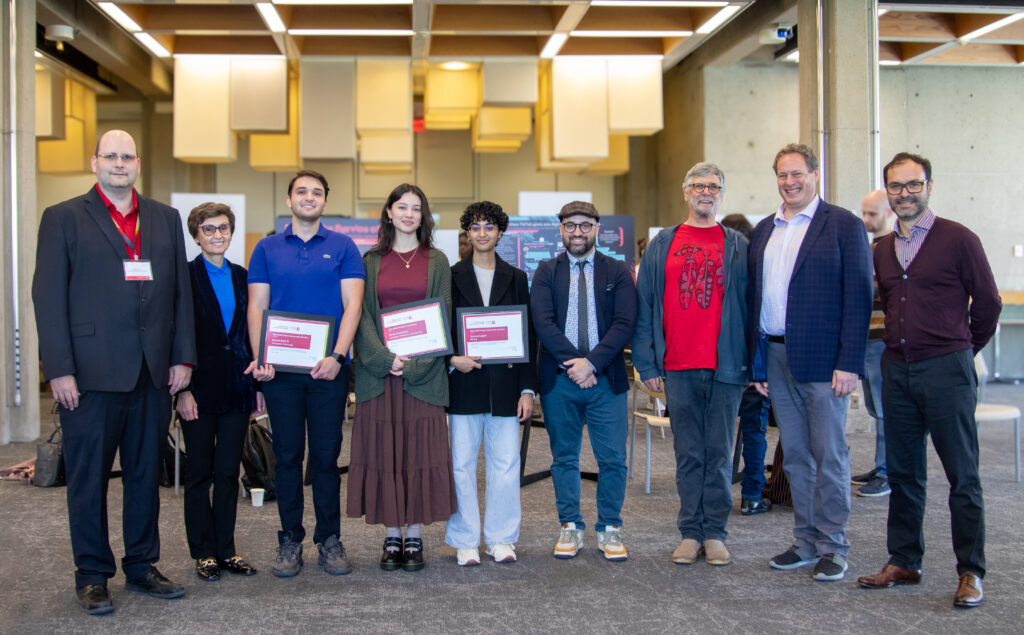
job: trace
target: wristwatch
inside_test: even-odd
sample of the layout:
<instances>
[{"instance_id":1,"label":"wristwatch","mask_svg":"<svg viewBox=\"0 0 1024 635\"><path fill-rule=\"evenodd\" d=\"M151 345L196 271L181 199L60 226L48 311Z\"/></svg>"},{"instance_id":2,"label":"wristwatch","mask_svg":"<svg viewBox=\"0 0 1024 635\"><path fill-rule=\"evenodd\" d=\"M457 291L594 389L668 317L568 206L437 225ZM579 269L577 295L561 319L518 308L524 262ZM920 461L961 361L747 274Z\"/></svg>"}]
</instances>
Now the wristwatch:
<instances>
[{"instance_id":1,"label":"wristwatch","mask_svg":"<svg viewBox=\"0 0 1024 635\"><path fill-rule=\"evenodd\" d=\"M344 356L341 354L336 352L332 352L330 355L334 360L340 364L343 364L344 360Z\"/></svg>"}]
</instances>

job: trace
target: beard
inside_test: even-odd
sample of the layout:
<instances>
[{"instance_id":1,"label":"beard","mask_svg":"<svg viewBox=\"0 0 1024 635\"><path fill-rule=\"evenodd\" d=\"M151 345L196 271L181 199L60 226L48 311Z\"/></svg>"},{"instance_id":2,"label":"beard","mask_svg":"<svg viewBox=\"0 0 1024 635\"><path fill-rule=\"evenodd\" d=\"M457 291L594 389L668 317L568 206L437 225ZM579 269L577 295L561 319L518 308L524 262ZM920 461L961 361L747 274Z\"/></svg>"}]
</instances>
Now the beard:
<instances>
[{"instance_id":1,"label":"beard","mask_svg":"<svg viewBox=\"0 0 1024 635\"><path fill-rule=\"evenodd\" d=\"M596 230L592 236L585 236L581 246L575 247L571 239L568 241L564 241L567 252L577 258L584 256L593 248L596 243Z\"/></svg>"}]
</instances>

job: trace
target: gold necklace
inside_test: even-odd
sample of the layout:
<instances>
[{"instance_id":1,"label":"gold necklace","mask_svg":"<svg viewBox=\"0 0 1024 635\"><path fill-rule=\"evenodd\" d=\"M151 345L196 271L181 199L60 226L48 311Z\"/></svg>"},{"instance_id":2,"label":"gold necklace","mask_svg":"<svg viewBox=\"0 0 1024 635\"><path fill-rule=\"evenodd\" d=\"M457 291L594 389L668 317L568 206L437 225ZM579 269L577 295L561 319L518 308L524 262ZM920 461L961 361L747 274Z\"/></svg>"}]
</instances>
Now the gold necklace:
<instances>
[{"instance_id":1,"label":"gold necklace","mask_svg":"<svg viewBox=\"0 0 1024 635\"><path fill-rule=\"evenodd\" d=\"M413 249L413 255L407 260L396 250L393 252L404 262L406 270L410 268L412 260L414 259L418 249Z\"/></svg>"}]
</instances>

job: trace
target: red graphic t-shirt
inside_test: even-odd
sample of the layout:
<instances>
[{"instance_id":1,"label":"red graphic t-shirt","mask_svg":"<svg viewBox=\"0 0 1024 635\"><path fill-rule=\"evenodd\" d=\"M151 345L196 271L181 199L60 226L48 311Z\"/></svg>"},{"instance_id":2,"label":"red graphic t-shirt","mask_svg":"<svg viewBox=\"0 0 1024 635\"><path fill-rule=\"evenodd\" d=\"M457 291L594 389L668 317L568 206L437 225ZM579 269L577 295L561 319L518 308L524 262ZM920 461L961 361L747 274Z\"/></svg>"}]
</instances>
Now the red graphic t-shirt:
<instances>
[{"instance_id":1,"label":"red graphic t-shirt","mask_svg":"<svg viewBox=\"0 0 1024 635\"><path fill-rule=\"evenodd\" d=\"M721 327L721 310L724 293L723 270L724 232L720 226L701 228L683 224L677 229L670 247L665 267L665 280L663 326L666 344L664 370L717 369L717 343Z\"/></svg>"}]
</instances>

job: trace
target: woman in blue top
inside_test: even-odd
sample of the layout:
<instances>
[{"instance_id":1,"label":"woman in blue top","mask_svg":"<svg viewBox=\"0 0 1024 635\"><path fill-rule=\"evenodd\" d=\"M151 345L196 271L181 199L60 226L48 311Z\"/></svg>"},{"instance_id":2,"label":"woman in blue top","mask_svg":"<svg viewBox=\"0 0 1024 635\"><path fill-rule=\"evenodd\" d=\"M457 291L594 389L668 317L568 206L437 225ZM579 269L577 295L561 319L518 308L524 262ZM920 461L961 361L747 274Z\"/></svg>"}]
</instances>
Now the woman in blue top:
<instances>
[{"instance_id":1,"label":"woman in blue top","mask_svg":"<svg viewBox=\"0 0 1024 635\"><path fill-rule=\"evenodd\" d=\"M240 464L243 444L250 416L264 412L264 401L255 381L243 372L253 357L250 347L246 315L248 299L246 268L226 261L225 255L235 229L235 216L228 205L209 202L192 209L187 221L189 231L202 251L189 265L195 313L197 360L189 388L178 393L176 409L180 417L188 455L184 479L184 515L188 545L199 577L208 581L218 580L221 569L248 576L257 572L235 552L234 536Z\"/></svg>"}]
</instances>

